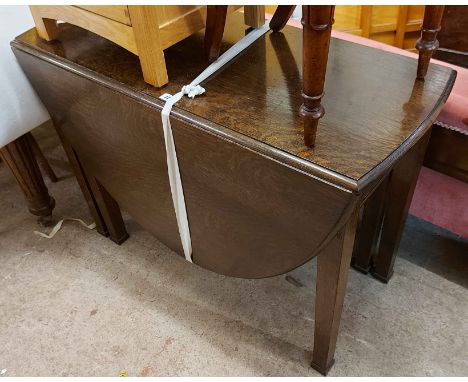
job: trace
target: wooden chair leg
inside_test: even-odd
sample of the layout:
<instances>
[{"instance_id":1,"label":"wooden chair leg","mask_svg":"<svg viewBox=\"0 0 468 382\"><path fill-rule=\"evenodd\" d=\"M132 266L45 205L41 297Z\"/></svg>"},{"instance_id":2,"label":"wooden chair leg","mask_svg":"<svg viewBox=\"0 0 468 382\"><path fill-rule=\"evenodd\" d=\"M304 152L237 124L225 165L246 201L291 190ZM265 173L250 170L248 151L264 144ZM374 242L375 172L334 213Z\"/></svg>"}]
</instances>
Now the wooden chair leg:
<instances>
[{"instance_id":1,"label":"wooden chair leg","mask_svg":"<svg viewBox=\"0 0 468 382\"><path fill-rule=\"evenodd\" d=\"M48 41L51 41L57 38L58 34L58 28L56 20L48 19L42 17L40 10L40 6L30 6L30 10L35 24L38 35L42 38Z\"/></svg>"},{"instance_id":2,"label":"wooden chair leg","mask_svg":"<svg viewBox=\"0 0 468 382\"><path fill-rule=\"evenodd\" d=\"M160 39L160 35L157 11L156 7L143 5L133 5L128 7L129 14L132 24L133 31L144 79L148 83L156 87L162 87L168 83L168 78L163 50Z\"/></svg>"},{"instance_id":3,"label":"wooden chair leg","mask_svg":"<svg viewBox=\"0 0 468 382\"><path fill-rule=\"evenodd\" d=\"M316 132L319 119L323 117L325 110L321 104L321 100L323 96L325 77L328 59L328 55L334 11L334 6L325 6L303 6L303 15L302 19L303 31L303 92L302 94L304 102L300 109L300 113L304 120L304 141L306 146L313 147L315 144Z\"/></svg>"},{"instance_id":4,"label":"wooden chair leg","mask_svg":"<svg viewBox=\"0 0 468 382\"><path fill-rule=\"evenodd\" d=\"M269 25L271 30L274 32L278 32L284 28L295 9L296 5L279 5L276 10L271 20Z\"/></svg>"},{"instance_id":5,"label":"wooden chair leg","mask_svg":"<svg viewBox=\"0 0 468 382\"><path fill-rule=\"evenodd\" d=\"M118 244L122 244L129 236L126 230L125 224L122 217L120 208L118 204L107 191L99 182L99 181L92 176L88 176L88 178L93 194L106 225L111 240Z\"/></svg>"},{"instance_id":6,"label":"wooden chair leg","mask_svg":"<svg viewBox=\"0 0 468 382\"><path fill-rule=\"evenodd\" d=\"M361 217L359 221L351 263L353 267L361 272L366 274L370 271L372 263L372 257L377 249L377 244L382 227L384 204L388 178L385 178L365 203L362 209Z\"/></svg>"},{"instance_id":7,"label":"wooden chair leg","mask_svg":"<svg viewBox=\"0 0 468 382\"><path fill-rule=\"evenodd\" d=\"M9 168L15 178L23 193L28 204L29 211L34 215L42 217L46 217L51 215L56 202L49 194L30 144L30 142L25 134L0 149L0 155L5 163Z\"/></svg>"},{"instance_id":8,"label":"wooden chair leg","mask_svg":"<svg viewBox=\"0 0 468 382\"><path fill-rule=\"evenodd\" d=\"M437 38L437 34L440 30L442 17L443 16L444 6L438 5L426 5L424 15L423 24L421 30L421 36L415 45L419 52L418 66L417 71L417 79L424 79L427 72L432 55L439 45Z\"/></svg>"},{"instance_id":9,"label":"wooden chair leg","mask_svg":"<svg viewBox=\"0 0 468 382\"><path fill-rule=\"evenodd\" d=\"M225 26L228 5L207 5L207 13L205 34L204 43L205 55L208 61L210 62L215 60L219 57L221 44Z\"/></svg>"},{"instance_id":10,"label":"wooden chair leg","mask_svg":"<svg viewBox=\"0 0 468 382\"><path fill-rule=\"evenodd\" d=\"M265 5L244 5L244 23L249 26L253 28L259 28L265 24Z\"/></svg>"},{"instance_id":11,"label":"wooden chair leg","mask_svg":"<svg viewBox=\"0 0 468 382\"><path fill-rule=\"evenodd\" d=\"M408 212L424 157L426 149L430 136L430 131L421 141L406 154L394 168L390 174L385 199L384 215L381 235L377 252L374 257L371 272L372 276L383 282L388 283L393 273L393 266L397 253Z\"/></svg>"},{"instance_id":12,"label":"wooden chair leg","mask_svg":"<svg viewBox=\"0 0 468 382\"><path fill-rule=\"evenodd\" d=\"M51 167L47 159L44 155L32 133L29 132L24 135L26 135L30 145L37 160L44 173L49 177L50 181L54 183L58 181L58 179L55 173Z\"/></svg>"},{"instance_id":13,"label":"wooden chair leg","mask_svg":"<svg viewBox=\"0 0 468 382\"><path fill-rule=\"evenodd\" d=\"M357 212L355 212L346 225L317 257L317 273L315 319L313 357L311 366L322 374L326 375L334 363L334 355L344 298L346 290L347 279L352 253L357 220Z\"/></svg>"}]
</instances>

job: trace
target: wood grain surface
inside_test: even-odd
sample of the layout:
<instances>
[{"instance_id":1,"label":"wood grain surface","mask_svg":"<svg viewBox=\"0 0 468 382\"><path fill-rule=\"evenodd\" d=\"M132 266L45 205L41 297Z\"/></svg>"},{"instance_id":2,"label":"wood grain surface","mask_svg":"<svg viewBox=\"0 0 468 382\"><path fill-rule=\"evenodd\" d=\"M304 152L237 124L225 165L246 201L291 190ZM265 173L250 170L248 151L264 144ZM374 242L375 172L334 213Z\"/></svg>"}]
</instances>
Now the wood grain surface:
<instances>
[{"instance_id":1,"label":"wood grain surface","mask_svg":"<svg viewBox=\"0 0 468 382\"><path fill-rule=\"evenodd\" d=\"M320 121L316 144L313 149L306 147L303 141L303 122L297 111L301 103L301 56L302 30L287 26L280 35L267 34L223 69L203 84L207 90L206 95L195 100L182 99L173 110L186 118L217 124L224 135L238 142L248 143L253 149L309 173L354 191L361 191L371 182L379 177L429 129L448 96L455 78L455 71L431 63L425 81L415 81L416 60L332 38L325 87L324 106L328 113ZM164 103L157 98L164 93L174 93L198 75L207 66L203 54L203 33L197 34L164 51L171 83L160 91L144 83L137 57L104 39L76 27L64 25L61 32L61 43L39 42L35 30L28 31L13 42L14 46L26 51L33 48L35 54L86 77L95 79L131 96L160 108ZM222 51L241 38L245 31L241 14L234 13L228 16Z\"/></svg>"}]
</instances>

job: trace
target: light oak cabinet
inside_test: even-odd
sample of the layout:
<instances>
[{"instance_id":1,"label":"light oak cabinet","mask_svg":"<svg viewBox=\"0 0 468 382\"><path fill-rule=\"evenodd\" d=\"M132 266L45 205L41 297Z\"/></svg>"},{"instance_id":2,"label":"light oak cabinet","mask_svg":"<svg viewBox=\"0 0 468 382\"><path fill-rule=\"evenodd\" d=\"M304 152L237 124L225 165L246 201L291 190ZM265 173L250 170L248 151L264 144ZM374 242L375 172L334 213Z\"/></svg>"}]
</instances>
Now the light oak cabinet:
<instances>
[{"instance_id":1,"label":"light oak cabinet","mask_svg":"<svg viewBox=\"0 0 468 382\"><path fill-rule=\"evenodd\" d=\"M125 48L139 57L144 78L146 82L160 88L169 82L164 57L164 50L205 27L208 7L199 5L164 5L160 6L124 5L35 5L30 7L39 36L49 41L59 39L57 21L63 21L81 27L99 35ZM246 23L253 26L264 16L264 9L260 6L246 6ZM241 6L228 6L228 13L237 9Z\"/></svg>"}]
</instances>

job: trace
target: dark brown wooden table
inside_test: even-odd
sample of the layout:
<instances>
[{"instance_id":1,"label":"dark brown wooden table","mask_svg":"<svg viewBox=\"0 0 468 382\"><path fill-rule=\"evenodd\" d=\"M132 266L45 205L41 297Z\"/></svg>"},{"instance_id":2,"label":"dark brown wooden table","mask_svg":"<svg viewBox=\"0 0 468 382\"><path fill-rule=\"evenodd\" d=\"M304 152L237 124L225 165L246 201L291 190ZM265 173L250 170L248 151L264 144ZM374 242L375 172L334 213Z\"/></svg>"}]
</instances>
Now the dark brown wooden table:
<instances>
[{"instance_id":1,"label":"dark brown wooden table","mask_svg":"<svg viewBox=\"0 0 468 382\"><path fill-rule=\"evenodd\" d=\"M332 365L353 245L361 208L398 165L407 169L420 167L418 154L428 137L432 123L441 109L453 85L455 73L447 68L431 65L425 81L415 80L416 60L335 39L331 42L323 104L328 112L321 118L314 149L306 147L303 140L303 122L298 112L301 102L301 62L302 30L286 27L281 34L266 34L222 70L204 83L207 94L194 100L183 98L173 109L171 120L179 161L192 238L194 264L233 277L260 278L286 273L317 256L318 260L313 358L312 367L325 374ZM62 25L60 42L44 43L31 29L11 43L18 60L52 116L100 232L119 243L128 237L119 209L124 209L140 224L181 256L182 250L168 182L161 118L162 102L158 97L164 93L173 94L199 74L207 65L203 57L203 33L195 35L164 51L171 84L159 90L144 83L137 56L97 36L73 26ZM243 17L238 14L228 17L222 51L244 35Z\"/></svg>"}]
</instances>

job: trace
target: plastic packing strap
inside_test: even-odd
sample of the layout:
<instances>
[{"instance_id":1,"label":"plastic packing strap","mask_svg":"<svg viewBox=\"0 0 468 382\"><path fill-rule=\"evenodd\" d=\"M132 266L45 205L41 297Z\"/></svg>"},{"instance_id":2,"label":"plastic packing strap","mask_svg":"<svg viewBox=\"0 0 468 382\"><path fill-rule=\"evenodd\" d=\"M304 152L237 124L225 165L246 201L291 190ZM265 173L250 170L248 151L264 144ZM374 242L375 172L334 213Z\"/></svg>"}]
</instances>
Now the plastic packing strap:
<instances>
[{"instance_id":1,"label":"plastic packing strap","mask_svg":"<svg viewBox=\"0 0 468 382\"><path fill-rule=\"evenodd\" d=\"M200 86L201 83L215 73L269 30L267 23L263 26L250 32L229 49L210 65L197 77L188 85L184 86L181 91L169 97L164 94L161 98L166 101L161 114L165 142L167 161L168 174L173 202L180 236L185 258L187 261L192 262L192 248L191 239L186 207L174 140L169 116L173 106L185 95L191 98L204 93L205 89Z\"/></svg>"},{"instance_id":2,"label":"plastic packing strap","mask_svg":"<svg viewBox=\"0 0 468 382\"><path fill-rule=\"evenodd\" d=\"M49 234L46 234L38 231L34 231L34 233L38 235L47 239L50 239L54 237L56 233L60 230L65 220L66 221L76 221L78 222L85 227L89 229L93 229L97 227L95 223L87 224L82 220L77 218L64 218L59 221L54 227Z\"/></svg>"}]
</instances>

